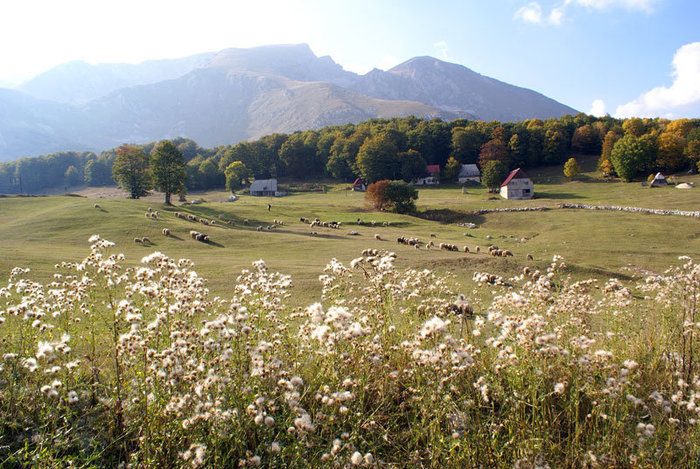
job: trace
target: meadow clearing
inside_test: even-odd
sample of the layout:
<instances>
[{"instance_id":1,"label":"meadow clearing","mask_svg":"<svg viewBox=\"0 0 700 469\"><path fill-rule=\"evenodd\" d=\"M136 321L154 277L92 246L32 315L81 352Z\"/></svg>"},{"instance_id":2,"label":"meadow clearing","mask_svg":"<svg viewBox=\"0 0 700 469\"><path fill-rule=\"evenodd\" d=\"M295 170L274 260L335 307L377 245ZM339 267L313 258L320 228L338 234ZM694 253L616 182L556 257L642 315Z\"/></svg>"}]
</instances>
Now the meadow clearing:
<instances>
[{"instance_id":1,"label":"meadow clearing","mask_svg":"<svg viewBox=\"0 0 700 469\"><path fill-rule=\"evenodd\" d=\"M633 213L559 209L560 202L698 210L697 191L600 182L591 171L572 183L547 169L533 175L538 198L530 201L501 201L481 188L440 187L421 189L417 217L369 210L362 195L335 183L324 192L296 193L273 199L244 196L231 203L224 192L190 195L205 203L164 207L159 199L135 200L60 196L0 198L0 353L0 466L169 467L690 467L698 466L700 375L697 371L700 227L698 218ZM469 247L470 253L397 245L399 235ZM547 211L473 214L474 209L551 206ZM300 217L342 222L341 229L310 227ZM174 217L175 211L216 220L214 227ZM512 257L496 258L485 252L489 243L514 252ZM209 244L190 239L191 229L210 235ZM455 306L457 293L466 295L470 309ZM148 209L158 210L158 218L144 217ZM258 229L283 221L275 230ZM700 185L697 175L682 178ZM146 235L152 243L133 243Z\"/></svg>"}]
</instances>

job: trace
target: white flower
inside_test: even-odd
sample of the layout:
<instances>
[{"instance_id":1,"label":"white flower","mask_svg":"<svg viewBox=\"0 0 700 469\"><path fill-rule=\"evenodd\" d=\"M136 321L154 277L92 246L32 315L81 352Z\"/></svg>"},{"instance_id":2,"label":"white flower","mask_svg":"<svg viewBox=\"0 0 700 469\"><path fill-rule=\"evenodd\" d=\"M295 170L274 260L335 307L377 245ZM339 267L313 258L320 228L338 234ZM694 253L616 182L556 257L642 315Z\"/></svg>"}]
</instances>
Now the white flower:
<instances>
[{"instance_id":1,"label":"white flower","mask_svg":"<svg viewBox=\"0 0 700 469\"><path fill-rule=\"evenodd\" d=\"M355 451L352 455L350 459L351 463L356 466L360 465L363 461L363 457L361 453L359 451Z\"/></svg>"},{"instance_id":2,"label":"white flower","mask_svg":"<svg viewBox=\"0 0 700 469\"><path fill-rule=\"evenodd\" d=\"M554 389L554 393L559 394L563 394L563 393L565 390L565 384L560 382L559 382L555 384Z\"/></svg>"}]
</instances>

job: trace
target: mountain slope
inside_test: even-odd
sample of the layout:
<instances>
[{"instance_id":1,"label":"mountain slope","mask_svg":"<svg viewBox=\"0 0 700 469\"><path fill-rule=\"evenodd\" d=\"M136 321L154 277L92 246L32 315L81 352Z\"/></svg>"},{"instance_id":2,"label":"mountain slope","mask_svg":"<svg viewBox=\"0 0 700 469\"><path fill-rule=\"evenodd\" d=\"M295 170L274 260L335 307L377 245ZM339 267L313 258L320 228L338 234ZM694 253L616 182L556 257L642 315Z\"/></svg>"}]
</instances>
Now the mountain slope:
<instances>
[{"instance_id":1,"label":"mountain slope","mask_svg":"<svg viewBox=\"0 0 700 469\"><path fill-rule=\"evenodd\" d=\"M329 57L317 57L306 44L223 50L179 59L152 61L137 64L90 64L74 62L57 67L22 85L22 92L5 90L0 93L0 161L61 150L102 150L130 142L139 143L180 136L190 138L205 146L228 144L269 134L359 122L371 118L386 118L411 115L448 120L458 118L510 121L575 114L575 110L531 90L516 87L476 73L465 67L428 57L417 57L387 71L374 70L363 76L346 71Z\"/></svg>"},{"instance_id":2,"label":"mountain slope","mask_svg":"<svg viewBox=\"0 0 700 469\"><path fill-rule=\"evenodd\" d=\"M204 53L178 59L154 60L136 64L123 64L117 63L92 65L82 61L75 61L57 66L37 76L21 85L19 89L38 98L73 104L82 104L105 95L122 88L138 85L158 82L179 77L198 67L206 65L216 53Z\"/></svg>"},{"instance_id":3,"label":"mountain slope","mask_svg":"<svg viewBox=\"0 0 700 469\"><path fill-rule=\"evenodd\" d=\"M415 57L385 72L375 69L359 79L352 87L357 92L384 99L399 99L419 101L444 110L465 112L477 116L482 120L519 121L531 118L546 118L578 113L572 108L561 104L541 94L528 89L517 87L479 74L463 66L446 62L430 57Z\"/></svg>"}]
</instances>

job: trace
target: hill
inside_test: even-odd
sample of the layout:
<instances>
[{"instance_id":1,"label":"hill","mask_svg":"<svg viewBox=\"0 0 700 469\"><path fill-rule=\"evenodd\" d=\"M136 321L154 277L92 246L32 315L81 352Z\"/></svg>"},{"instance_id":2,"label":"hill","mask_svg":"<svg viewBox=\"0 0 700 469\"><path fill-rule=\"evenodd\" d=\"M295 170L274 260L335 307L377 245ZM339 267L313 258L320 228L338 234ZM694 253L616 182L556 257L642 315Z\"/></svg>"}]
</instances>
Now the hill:
<instances>
[{"instance_id":1,"label":"hill","mask_svg":"<svg viewBox=\"0 0 700 469\"><path fill-rule=\"evenodd\" d=\"M533 91L513 86L479 74L465 67L429 57L414 58L388 71L374 70L363 76L346 71L328 56L317 57L306 44L257 47L249 49L230 49L178 59L145 62L140 64L88 64L76 61L47 71L21 86L19 91L4 90L0 96L4 111L0 126L0 161L62 150L103 150L124 143L139 143L180 136L211 146L258 138L269 133L312 129L382 117L414 116L449 120L459 118L512 121L575 114L575 110Z\"/></svg>"}]
</instances>

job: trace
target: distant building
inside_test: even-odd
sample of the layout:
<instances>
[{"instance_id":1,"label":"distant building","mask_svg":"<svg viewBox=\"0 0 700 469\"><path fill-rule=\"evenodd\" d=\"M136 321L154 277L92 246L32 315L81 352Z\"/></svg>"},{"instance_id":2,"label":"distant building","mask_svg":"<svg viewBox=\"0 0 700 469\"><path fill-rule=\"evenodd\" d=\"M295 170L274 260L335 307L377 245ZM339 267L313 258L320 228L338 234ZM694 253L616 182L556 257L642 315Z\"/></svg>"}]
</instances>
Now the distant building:
<instances>
[{"instance_id":1,"label":"distant building","mask_svg":"<svg viewBox=\"0 0 700 469\"><path fill-rule=\"evenodd\" d=\"M500 192L501 197L508 199L531 199L534 195L534 186L532 181L522 169L519 168L512 171L501 185Z\"/></svg>"},{"instance_id":2,"label":"distant building","mask_svg":"<svg viewBox=\"0 0 700 469\"><path fill-rule=\"evenodd\" d=\"M427 176L422 178L418 178L414 183L416 185L435 185L439 184L440 165L427 165L426 170Z\"/></svg>"},{"instance_id":3,"label":"distant building","mask_svg":"<svg viewBox=\"0 0 700 469\"><path fill-rule=\"evenodd\" d=\"M480 176L480 172L476 164L463 164L460 169L458 176L458 182L463 184L469 181L480 183L481 181Z\"/></svg>"},{"instance_id":4,"label":"distant building","mask_svg":"<svg viewBox=\"0 0 700 469\"><path fill-rule=\"evenodd\" d=\"M665 186L668 184L666 179L664 175L662 173L658 172L655 176L651 182L651 187L654 187Z\"/></svg>"},{"instance_id":5,"label":"distant building","mask_svg":"<svg viewBox=\"0 0 700 469\"><path fill-rule=\"evenodd\" d=\"M367 190L367 185L359 178L358 178L353 182L352 189L354 191L358 191L363 192Z\"/></svg>"},{"instance_id":6,"label":"distant building","mask_svg":"<svg viewBox=\"0 0 700 469\"><path fill-rule=\"evenodd\" d=\"M255 196L273 196L281 195L278 191L277 179L267 179L263 180L256 180L251 184L250 189L250 195Z\"/></svg>"}]
</instances>

